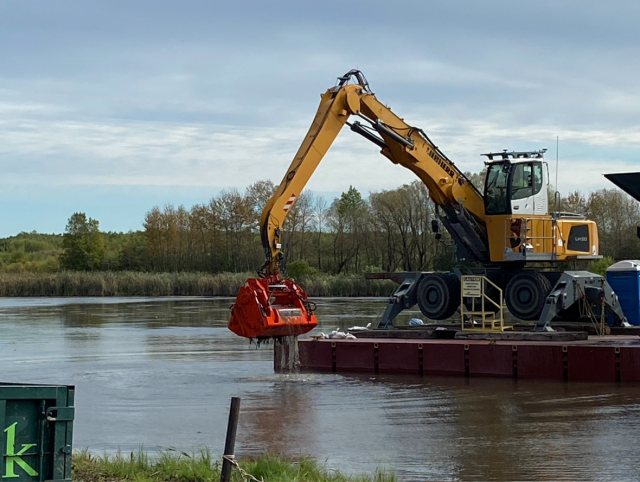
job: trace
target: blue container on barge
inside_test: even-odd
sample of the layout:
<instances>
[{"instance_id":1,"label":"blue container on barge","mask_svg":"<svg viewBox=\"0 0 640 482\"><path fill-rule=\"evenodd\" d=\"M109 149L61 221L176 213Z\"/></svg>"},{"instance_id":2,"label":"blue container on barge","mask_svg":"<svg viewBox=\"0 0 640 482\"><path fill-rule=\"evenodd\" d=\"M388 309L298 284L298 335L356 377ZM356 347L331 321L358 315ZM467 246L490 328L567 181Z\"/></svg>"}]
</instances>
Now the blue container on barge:
<instances>
[{"instance_id":1,"label":"blue container on barge","mask_svg":"<svg viewBox=\"0 0 640 482\"><path fill-rule=\"evenodd\" d=\"M607 280L619 298L620 305L629 323L636 326L640 326L640 260L625 260L616 263L608 268L606 274Z\"/></svg>"}]
</instances>

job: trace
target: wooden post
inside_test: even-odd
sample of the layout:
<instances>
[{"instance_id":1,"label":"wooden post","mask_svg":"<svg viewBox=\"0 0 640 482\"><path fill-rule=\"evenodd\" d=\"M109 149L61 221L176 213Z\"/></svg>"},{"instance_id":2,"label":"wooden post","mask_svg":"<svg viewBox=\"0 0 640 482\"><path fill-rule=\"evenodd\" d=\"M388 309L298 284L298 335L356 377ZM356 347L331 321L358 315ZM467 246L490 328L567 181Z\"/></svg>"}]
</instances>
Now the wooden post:
<instances>
[{"instance_id":1,"label":"wooden post","mask_svg":"<svg viewBox=\"0 0 640 482\"><path fill-rule=\"evenodd\" d=\"M226 437L224 451L224 455L230 456L234 456L237 429L240 407L241 398L237 397L232 397L231 402ZM224 458L223 461L220 482L230 482L232 468L232 463Z\"/></svg>"}]
</instances>

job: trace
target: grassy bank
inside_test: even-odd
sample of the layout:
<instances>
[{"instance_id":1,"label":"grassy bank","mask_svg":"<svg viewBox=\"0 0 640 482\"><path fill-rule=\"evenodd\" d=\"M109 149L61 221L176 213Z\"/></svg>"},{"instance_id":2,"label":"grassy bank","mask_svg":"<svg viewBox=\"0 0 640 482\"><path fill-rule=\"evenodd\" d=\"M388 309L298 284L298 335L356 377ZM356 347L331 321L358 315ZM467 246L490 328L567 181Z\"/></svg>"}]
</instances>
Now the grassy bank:
<instances>
[{"instance_id":1,"label":"grassy bank","mask_svg":"<svg viewBox=\"0 0 640 482\"><path fill-rule=\"evenodd\" d=\"M166 452L155 458L150 458L144 451L134 454L98 457L92 456L86 451L73 454L73 480L79 482L218 482L220 478L221 461L215 459L206 451L194 456L173 452ZM393 482L397 480L395 476L379 471L370 476L361 476L349 477L339 472L328 469L309 458L304 458L294 461L271 455L265 455L251 460L239 460L240 467L248 473L267 482ZM235 469L232 474L232 481L236 482L245 481Z\"/></svg>"},{"instance_id":2,"label":"grassy bank","mask_svg":"<svg viewBox=\"0 0 640 482\"><path fill-rule=\"evenodd\" d=\"M31 297L42 296L46 297L83 296L235 296L246 279L256 275L251 273L222 273L218 274L196 273L149 273L120 271L116 272L99 272L21 273L0 273L0 297ZM362 277L314 275L300 278L298 282L310 296L389 296L394 289L395 283L387 280L366 280Z\"/></svg>"}]
</instances>

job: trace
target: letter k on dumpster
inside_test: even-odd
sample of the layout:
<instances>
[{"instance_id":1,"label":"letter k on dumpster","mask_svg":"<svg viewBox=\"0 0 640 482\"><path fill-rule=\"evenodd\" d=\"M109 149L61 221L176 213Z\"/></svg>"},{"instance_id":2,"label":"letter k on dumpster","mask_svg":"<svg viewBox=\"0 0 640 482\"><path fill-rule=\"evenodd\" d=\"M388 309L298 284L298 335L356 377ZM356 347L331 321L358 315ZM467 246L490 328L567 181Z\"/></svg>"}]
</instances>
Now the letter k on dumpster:
<instances>
[{"instance_id":1,"label":"letter k on dumpster","mask_svg":"<svg viewBox=\"0 0 640 482\"><path fill-rule=\"evenodd\" d=\"M21 449L16 454L15 449L16 430L17 422L16 422L3 431L7 434L6 439L6 450L5 461L6 465L4 478L17 478L20 476L15 473L15 466L16 464L24 470L29 476L36 476L39 474L23 460L22 457L27 450L37 445L38 444L23 444Z\"/></svg>"}]
</instances>

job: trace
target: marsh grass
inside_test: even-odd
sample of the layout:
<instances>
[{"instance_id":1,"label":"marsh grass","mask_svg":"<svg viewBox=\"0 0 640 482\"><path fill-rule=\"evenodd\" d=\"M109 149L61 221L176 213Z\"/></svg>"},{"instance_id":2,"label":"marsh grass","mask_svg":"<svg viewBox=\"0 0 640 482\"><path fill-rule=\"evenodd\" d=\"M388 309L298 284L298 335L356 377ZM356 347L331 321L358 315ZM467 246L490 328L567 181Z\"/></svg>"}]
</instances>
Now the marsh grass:
<instances>
[{"instance_id":1,"label":"marsh grass","mask_svg":"<svg viewBox=\"0 0 640 482\"><path fill-rule=\"evenodd\" d=\"M183 272L171 273L154 273L119 271L97 271L99 272L17 273L0 272L0 297L126 296L236 296L240 288L248 278L256 276L252 273L220 273L216 274ZM397 286L390 280L365 280L362 276L320 275L304 276L297 280L309 296L357 297L366 296L389 296Z\"/></svg>"},{"instance_id":2,"label":"marsh grass","mask_svg":"<svg viewBox=\"0 0 640 482\"><path fill-rule=\"evenodd\" d=\"M151 457L142 449L136 453L94 456L87 451L76 452L73 456L73 480L81 482L218 482L220 477L221 460L212 457L208 449L192 455L176 451L164 451L156 457ZM396 476L378 469L372 476L348 476L338 471L330 470L309 457L303 457L297 460L289 459L270 454L266 454L256 458L239 460L239 465L248 473L267 482L396 482ZM232 474L232 482L238 482L244 480L235 469Z\"/></svg>"}]
</instances>

